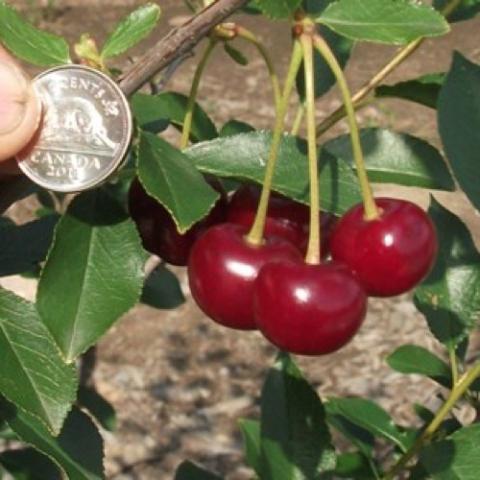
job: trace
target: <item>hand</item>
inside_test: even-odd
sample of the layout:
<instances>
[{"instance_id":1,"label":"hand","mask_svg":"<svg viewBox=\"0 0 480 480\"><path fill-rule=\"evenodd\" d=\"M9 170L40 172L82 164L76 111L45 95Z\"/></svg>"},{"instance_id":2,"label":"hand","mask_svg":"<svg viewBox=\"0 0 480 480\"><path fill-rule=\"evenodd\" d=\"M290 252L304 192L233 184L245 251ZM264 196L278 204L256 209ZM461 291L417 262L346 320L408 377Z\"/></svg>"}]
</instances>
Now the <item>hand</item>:
<instances>
[{"instance_id":1,"label":"hand","mask_svg":"<svg viewBox=\"0 0 480 480\"><path fill-rule=\"evenodd\" d=\"M27 75L21 69L12 57L0 46L0 175L19 173L16 161L12 158L27 145L32 138L39 125L41 114L41 104L34 91Z\"/></svg>"}]
</instances>

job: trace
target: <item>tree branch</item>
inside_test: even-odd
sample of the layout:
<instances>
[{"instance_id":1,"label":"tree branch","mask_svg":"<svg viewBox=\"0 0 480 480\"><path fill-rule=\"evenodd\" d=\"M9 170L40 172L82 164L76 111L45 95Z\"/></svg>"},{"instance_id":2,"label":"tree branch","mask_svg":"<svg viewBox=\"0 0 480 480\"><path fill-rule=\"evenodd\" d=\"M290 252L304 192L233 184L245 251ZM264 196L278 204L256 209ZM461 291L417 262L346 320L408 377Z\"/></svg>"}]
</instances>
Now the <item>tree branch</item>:
<instances>
[{"instance_id":1,"label":"tree branch","mask_svg":"<svg viewBox=\"0 0 480 480\"><path fill-rule=\"evenodd\" d=\"M193 17L180 27L170 32L142 57L127 71L120 77L119 84L124 93L128 96L135 92L151 78L177 58L193 48L199 41L207 35L212 28L223 21L236 10L248 2L246 0L218 0Z\"/></svg>"}]
</instances>

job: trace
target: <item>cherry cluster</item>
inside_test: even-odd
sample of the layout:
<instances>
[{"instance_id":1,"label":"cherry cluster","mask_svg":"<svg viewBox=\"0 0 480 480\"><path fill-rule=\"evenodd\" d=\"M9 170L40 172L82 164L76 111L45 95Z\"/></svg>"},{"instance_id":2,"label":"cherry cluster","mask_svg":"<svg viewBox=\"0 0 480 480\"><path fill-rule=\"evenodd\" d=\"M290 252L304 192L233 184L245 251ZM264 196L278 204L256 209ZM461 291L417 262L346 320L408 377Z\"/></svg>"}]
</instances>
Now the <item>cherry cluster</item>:
<instances>
[{"instance_id":1,"label":"cherry cluster","mask_svg":"<svg viewBox=\"0 0 480 480\"><path fill-rule=\"evenodd\" d=\"M193 297L203 312L217 323L233 329L246 330L259 329L267 339L282 350L303 355L322 355L338 350L357 333L366 315L368 296L388 297L404 293L420 282L430 270L436 256L437 244L434 226L424 211L411 202L389 198L376 198L379 217L372 220L366 220L363 204L356 205L341 218L322 212L320 219L322 234L322 264L309 264L304 261L309 235L310 212L308 207L275 193L270 198L262 243L258 245L250 243L247 236L255 217L260 194L258 186L243 185L229 198L217 179L208 178L210 185L221 194L209 216L182 235L178 233L174 222L166 210L145 192L138 180L133 181L130 193L130 212L137 225L146 249L171 264L188 267L188 276Z\"/></svg>"}]
</instances>

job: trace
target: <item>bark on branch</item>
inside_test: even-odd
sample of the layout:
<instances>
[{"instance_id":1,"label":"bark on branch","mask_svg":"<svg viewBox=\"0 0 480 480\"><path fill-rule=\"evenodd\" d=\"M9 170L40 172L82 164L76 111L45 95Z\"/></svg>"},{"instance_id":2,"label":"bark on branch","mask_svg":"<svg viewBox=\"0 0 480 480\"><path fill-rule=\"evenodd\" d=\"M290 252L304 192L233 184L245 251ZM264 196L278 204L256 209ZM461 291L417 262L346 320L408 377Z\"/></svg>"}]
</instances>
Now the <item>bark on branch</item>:
<instances>
[{"instance_id":1,"label":"bark on branch","mask_svg":"<svg viewBox=\"0 0 480 480\"><path fill-rule=\"evenodd\" d=\"M120 87L128 97L136 91L158 72L191 49L215 26L220 23L240 7L247 3L247 0L218 0L180 27L170 32L142 57L127 71L123 74L119 81Z\"/></svg>"}]
</instances>

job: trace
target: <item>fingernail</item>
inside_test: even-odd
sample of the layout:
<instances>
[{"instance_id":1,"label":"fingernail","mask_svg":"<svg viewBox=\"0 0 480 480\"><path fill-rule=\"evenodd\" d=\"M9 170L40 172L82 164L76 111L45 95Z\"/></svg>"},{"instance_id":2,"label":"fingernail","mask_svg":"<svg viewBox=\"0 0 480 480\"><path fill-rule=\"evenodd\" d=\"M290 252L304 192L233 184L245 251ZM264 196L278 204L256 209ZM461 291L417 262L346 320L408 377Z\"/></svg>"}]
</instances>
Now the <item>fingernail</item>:
<instances>
[{"instance_id":1,"label":"fingernail","mask_svg":"<svg viewBox=\"0 0 480 480\"><path fill-rule=\"evenodd\" d=\"M0 135L5 135L15 130L22 122L25 117L29 92L29 85L26 78L18 67L10 63L0 60Z\"/></svg>"}]
</instances>

